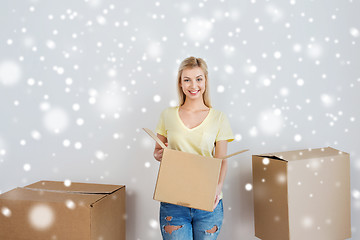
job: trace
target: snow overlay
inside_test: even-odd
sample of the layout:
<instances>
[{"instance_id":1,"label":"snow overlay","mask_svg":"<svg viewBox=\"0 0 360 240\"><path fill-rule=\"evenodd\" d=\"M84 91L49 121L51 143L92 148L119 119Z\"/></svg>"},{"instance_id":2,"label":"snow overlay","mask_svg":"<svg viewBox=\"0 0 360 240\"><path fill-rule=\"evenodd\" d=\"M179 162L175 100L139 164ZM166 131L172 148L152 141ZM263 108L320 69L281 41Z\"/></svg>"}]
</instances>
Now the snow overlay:
<instances>
[{"instance_id":1,"label":"snow overlay","mask_svg":"<svg viewBox=\"0 0 360 240\"><path fill-rule=\"evenodd\" d=\"M44 179L64 181L66 186L71 186L71 182L89 182L127 185L127 239L160 239L158 216L158 203L152 199L159 163L152 157L154 143L142 130L143 126L155 130L162 109L177 104L176 79L178 64L185 58L192 55L206 59L209 70L209 87L213 107L228 115L236 140L229 143L228 152L249 148L251 152L231 158L224 188L225 221L219 239L254 239L252 201L251 154L255 154L331 146L351 154L352 239L360 239L360 147L360 109L357 105L360 101L360 21L359 16L360 2L355 0L335 1L316 0L288 1L255 0L239 1L232 0L168 1L125 1L103 0L61 1L27 0L23 1L8 1L0 10L0 98L1 113L0 136L0 193ZM28 219L34 228L44 230L56 223L56 216L47 205L38 205L29 212ZM316 227L313 216L307 215L300 221L304 228ZM1 214L9 219L14 214L9 206L0 206ZM71 201L65 203L70 210L78 207ZM279 175L276 180L283 184L284 176ZM309 192L309 197L317 195Z\"/></svg>"}]
</instances>

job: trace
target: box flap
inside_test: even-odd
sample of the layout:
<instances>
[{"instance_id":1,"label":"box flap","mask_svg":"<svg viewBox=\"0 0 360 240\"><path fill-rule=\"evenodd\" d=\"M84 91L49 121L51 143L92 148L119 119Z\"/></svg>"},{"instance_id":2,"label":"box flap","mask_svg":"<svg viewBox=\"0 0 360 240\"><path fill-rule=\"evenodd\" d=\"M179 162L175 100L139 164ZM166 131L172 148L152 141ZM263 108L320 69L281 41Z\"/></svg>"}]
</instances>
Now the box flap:
<instances>
[{"instance_id":1,"label":"box flap","mask_svg":"<svg viewBox=\"0 0 360 240\"><path fill-rule=\"evenodd\" d=\"M60 181L40 181L35 183L25 186L25 188L42 190L54 192L80 193L89 194L110 194L119 189L125 186L122 185L110 185L100 184L86 183L82 183L72 182L69 186L65 186L64 182Z\"/></svg>"},{"instance_id":2,"label":"box flap","mask_svg":"<svg viewBox=\"0 0 360 240\"><path fill-rule=\"evenodd\" d=\"M266 154L262 154L261 157L266 157L274 159L282 160L287 161L292 161L308 159L315 158L320 158L341 154L347 154L347 153L339 151L335 149L330 147L325 147L327 148L309 149L297 150L293 151L281 152L270 153Z\"/></svg>"},{"instance_id":3,"label":"box flap","mask_svg":"<svg viewBox=\"0 0 360 240\"><path fill-rule=\"evenodd\" d=\"M0 195L0 199L6 200L17 201L32 201L43 202L62 203L66 204L66 202L70 200L76 204L84 205L89 207L94 203L103 198L107 194L77 194L62 192L42 191L44 190L25 188L17 188L10 191Z\"/></svg>"},{"instance_id":4,"label":"box flap","mask_svg":"<svg viewBox=\"0 0 360 240\"><path fill-rule=\"evenodd\" d=\"M287 161L283 159L278 157L271 154L264 154L262 155L254 155L256 156L264 158L274 159L276 160Z\"/></svg>"}]
</instances>

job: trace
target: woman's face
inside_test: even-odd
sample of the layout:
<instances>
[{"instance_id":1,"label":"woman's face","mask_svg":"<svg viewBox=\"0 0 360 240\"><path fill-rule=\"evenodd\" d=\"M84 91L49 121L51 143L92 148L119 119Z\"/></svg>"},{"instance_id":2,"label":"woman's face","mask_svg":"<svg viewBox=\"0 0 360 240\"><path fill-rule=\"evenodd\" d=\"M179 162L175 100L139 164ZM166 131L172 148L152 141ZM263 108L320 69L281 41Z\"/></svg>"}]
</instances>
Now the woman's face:
<instances>
[{"instance_id":1,"label":"woman's face","mask_svg":"<svg viewBox=\"0 0 360 240\"><path fill-rule=\"evenodd\" d=\"M202 98L205 91L205 81L206 83L205 75L203 71L200 67L195 67L193 68L187 68L182 71L181 77L180 88L181 86L183 92L186 96L186 98L193 99Z\"/></svg>"}]
</instances>

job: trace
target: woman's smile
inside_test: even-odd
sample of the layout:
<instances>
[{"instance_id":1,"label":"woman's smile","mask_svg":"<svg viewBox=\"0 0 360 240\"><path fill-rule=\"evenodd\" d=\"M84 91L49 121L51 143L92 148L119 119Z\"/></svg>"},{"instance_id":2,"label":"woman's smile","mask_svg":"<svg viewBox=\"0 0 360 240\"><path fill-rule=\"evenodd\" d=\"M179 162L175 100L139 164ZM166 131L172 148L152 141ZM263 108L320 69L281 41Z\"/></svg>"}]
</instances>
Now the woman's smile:
<instances>
[{"instance_id":1,"label":"woman's smile","mask_svg":"<svg viewBox=\"0 0 360 240\"><path fill-rule=\"evenodd\" d=\"M199 91L200 93L200 90L189 90L190 94L195 96Z\"/></svg>"}]
</instances>

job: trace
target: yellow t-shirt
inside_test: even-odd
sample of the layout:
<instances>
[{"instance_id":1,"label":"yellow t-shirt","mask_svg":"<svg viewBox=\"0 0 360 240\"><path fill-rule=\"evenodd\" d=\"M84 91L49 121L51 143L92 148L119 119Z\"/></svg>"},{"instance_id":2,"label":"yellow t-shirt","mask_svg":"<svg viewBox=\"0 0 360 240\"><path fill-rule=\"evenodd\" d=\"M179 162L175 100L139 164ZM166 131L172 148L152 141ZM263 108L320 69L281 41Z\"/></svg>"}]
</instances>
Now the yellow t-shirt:
<instances>
[{"instance_id":1,"label":"yellow t-shirt","mask_svg":"<svg viewBox=\"0 0 360 240\"><path fill-rule=\"evenodd\" d=\"M231 142L234 138L229 122L225 114L212 108L211 107L208 114L201 124L191 129L185 126L179 115L179 106L175 107L170 107L164 110L161 114L156 130L157 133L167 138L170 149L173 149L185 152L192 153L204 156L213 156L214 143L217 141L224 140Z\"/></svg>"},{"instance_id":2,"label":"yellow t-shirt","mask_svg":"<svg viewBox=\"0 0 360 240\"><path fill-rule=\"evenodd\" d=\"M170 107L164 110L161 114L156 130L157 133L167 138L168 142L168 147L172 149L204 156L213 157L215 142L222 140L226 140L230 142L234 140L234 137L227 116L223 113L215 109L211 108L208 114L201 124L191 129L185 126L179 115L179 106L175 107ZM222 198L222 192L219 198Z\"/></svg>"}]
</instances>

